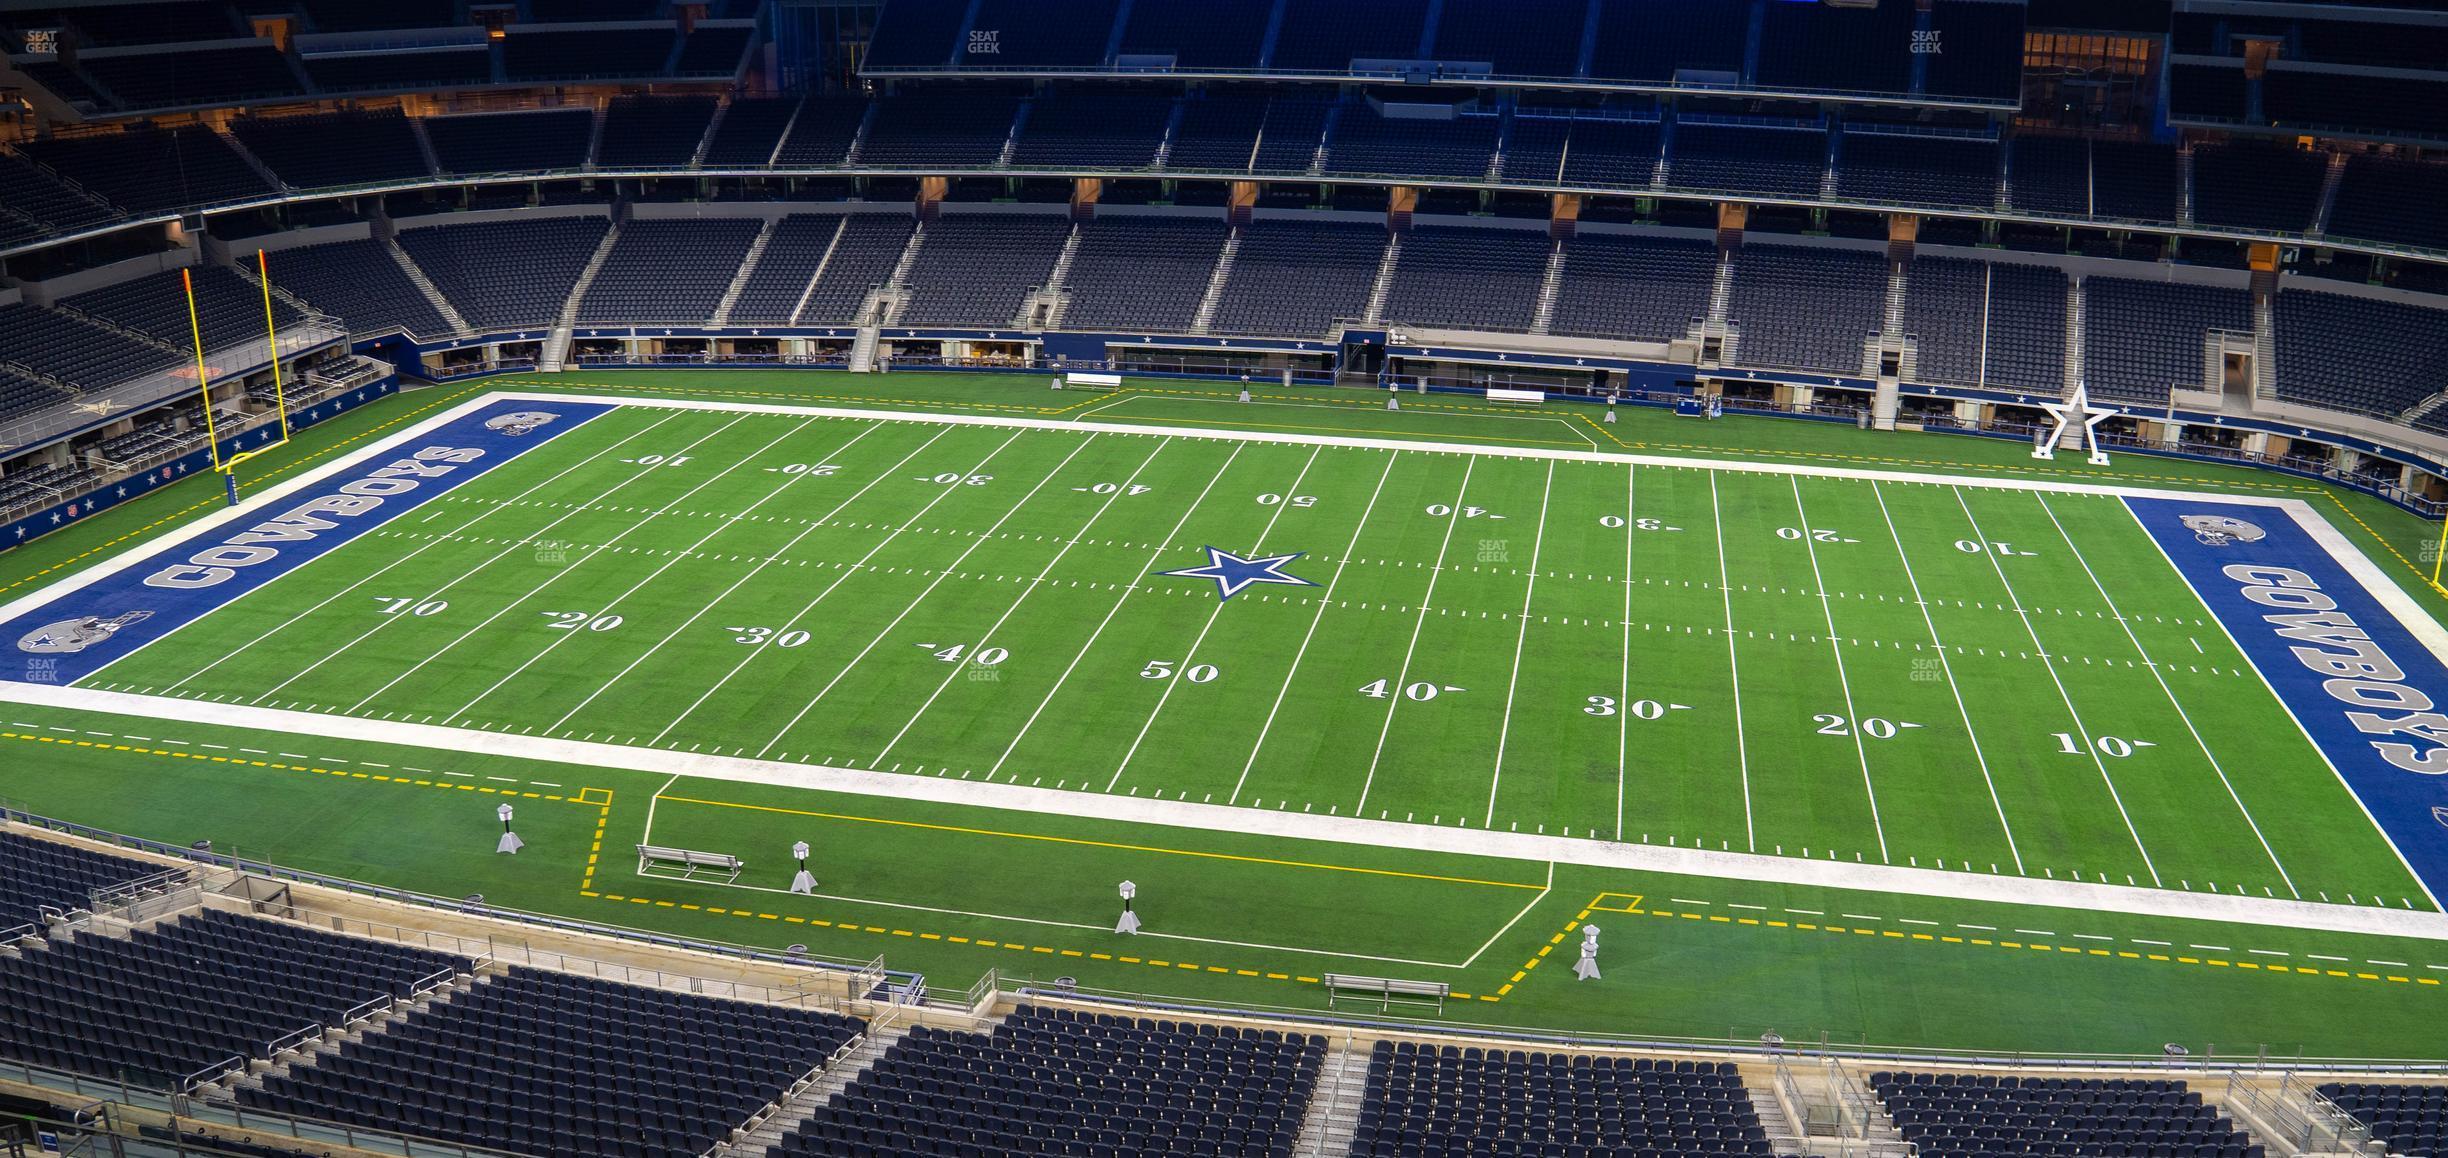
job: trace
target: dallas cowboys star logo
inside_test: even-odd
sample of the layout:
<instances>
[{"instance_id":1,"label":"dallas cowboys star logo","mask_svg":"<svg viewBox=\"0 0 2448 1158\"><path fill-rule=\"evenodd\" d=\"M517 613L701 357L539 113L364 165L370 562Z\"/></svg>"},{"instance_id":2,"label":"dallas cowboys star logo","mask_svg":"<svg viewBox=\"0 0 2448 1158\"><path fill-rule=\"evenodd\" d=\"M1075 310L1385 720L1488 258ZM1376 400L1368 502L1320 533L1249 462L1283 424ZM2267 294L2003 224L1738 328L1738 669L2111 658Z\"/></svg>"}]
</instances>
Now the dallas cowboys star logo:
<instances>
[{"instance_id":1,"label":"dallas cowboys star logo","mask_svg":"<svg viewBox=\"0 0 2448 1158\"><path fill-rule=\"evenodd\" d=\"M1275 556L1247 558L1213 546L1203 547L1210 560L1205 566L1159 573L1163 575L1211 579L1217 583L1220 599L1227 600L1251 585L1270 584L1312 586L1317 584L1283 572L1281 568L1306 554L1299 552Z\"/></svg>"}]
</instances>

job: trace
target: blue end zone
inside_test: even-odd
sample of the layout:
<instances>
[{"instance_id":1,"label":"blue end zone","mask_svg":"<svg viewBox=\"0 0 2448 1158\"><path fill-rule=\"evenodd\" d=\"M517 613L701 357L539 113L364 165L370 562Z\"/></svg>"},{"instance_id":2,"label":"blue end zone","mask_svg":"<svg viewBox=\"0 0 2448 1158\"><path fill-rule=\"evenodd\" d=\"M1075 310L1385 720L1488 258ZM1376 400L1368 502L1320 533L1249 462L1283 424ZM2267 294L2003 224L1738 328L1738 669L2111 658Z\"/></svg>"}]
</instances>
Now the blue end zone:
<instances>
[{"instance_id":1,"label":"blue end zone","mask_svg":"<svg viewBox=\"0 0 2448 1158\"><path fill-rule=\"evenodd\" d=\"M0 679L27 683L70 684L527 451L611 410L606 404L554 401L502 401L427 431L394 440L333 474L265 503L263 512L226 522L201 535L155 549L112 573L0 623L0 643L18 663L0 664Z\"/></svg>"},{"instance_id":2,"label":"blue end zone","mask_svg":"<svg viewBox=\"0 0 2448 1158\"><path fill-rule=\"evenodd\" d=\"M2125 502L2279 696L2436 901L2448 884L2448 815L2448 766L2448 669L2288 514L2268 508L2204 501L2128 498Z\"/></svg>"}]
</instances>

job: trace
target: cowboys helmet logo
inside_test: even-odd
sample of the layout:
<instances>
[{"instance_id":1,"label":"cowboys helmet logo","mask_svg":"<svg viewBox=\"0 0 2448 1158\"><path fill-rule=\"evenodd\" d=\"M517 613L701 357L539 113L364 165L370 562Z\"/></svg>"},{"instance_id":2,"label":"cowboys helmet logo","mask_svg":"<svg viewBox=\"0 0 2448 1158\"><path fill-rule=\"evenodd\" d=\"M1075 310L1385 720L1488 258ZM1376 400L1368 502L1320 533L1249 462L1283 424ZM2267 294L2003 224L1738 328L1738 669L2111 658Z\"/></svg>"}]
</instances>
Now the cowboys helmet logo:
<instances>
[{"instance_id":1,"label":"cowboys helmet logo","mask_svg":"<svg viewBox=\"0 0 2448 1158\"><path fill-rule=\"evenodd\" d=\"M485 424L487 428L514 437L523 436L557 419L557 415L547 412L523 411L498 416L488 420Z\"/></svg>"},{"instance_id":2,"label":"cowboys helmet logo","mask_svg":"<svg viewBox=\"0 0 2448 1158\"><path fill-rule=\"evenodd\" d=\"M24 652L39 654L76 654L111 638L120 630L151 617L151 611L130 611L112 619L91 616L54 623L33 631L20 640L18 646Z\"/></svg>"},{"instance_id":3,"label":"cowboys helmet logo","mask_svg":"<svg viewBox=\"0 0 2448 1158\"><path fill-rule=\"evenodd\" d=\"M2266 537L2266 532L2256 525L2232 517L2212 515L2187 515L2181 517L2182 524L2195 534L2198 541L2208 546L2224 547L2240 543L2258 542Z\"/></svg>"}]
</instances>

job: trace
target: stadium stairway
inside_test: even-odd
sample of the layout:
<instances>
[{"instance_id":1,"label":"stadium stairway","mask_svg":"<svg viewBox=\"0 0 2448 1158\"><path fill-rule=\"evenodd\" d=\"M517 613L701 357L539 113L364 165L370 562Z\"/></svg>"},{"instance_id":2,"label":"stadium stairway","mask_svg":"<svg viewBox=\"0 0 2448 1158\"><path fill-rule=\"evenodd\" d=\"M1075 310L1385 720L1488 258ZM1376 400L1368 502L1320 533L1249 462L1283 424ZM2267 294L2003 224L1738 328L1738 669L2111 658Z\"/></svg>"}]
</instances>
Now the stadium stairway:
<instances>
[{"instance_id":1,"label":"stadium stairway","mask_svg":"<svg viewBox=\"0 0 2448 1158\"><path fill-rule=\"evenodd\" d=\"M574 327L580 306L593 282L607 261L621 234L621 224L617 214L615 220L606 231L588 262L583 268L561 310L542 352L538 368L543 373L556 373L564 368L572 341Z\"/></svg>"},{"instance_id":2,"label":"stadium stairway","mask_svg":"<svg viewBox=\"0 0 2448 1158\"><path fill-rule=\"evenodd\" d=\"M2082 380L2085 294L2079 276L2067 280L2065 322L2065 364L2062 396L2070 397Z\"/></svg>"},{"instance_id":3,"label":"stadium stairway","mask_svg":"<svg viewBox=\"0 0 2448 1158\"><path fill-rule=\"evenodd\" d=\"M1231 230L1221 250L1191 327L1191 333L1201 335L1210 333L1241 247L1242 231L1238 226Z\"/></svg>"},{"instance_id":4,"label":"stadium stairway","mask_svg":"<svg viewBox=\"0 0 2448 1158\"><path fill-rule=\"evenodd\" d=\"M819 1109L833 1102L889 1052L909 1032L909 1027L894 1021L887 1015L876 1020L845 1050L796 1092L782 1102L775 1112L748 1132L726 1150L725 1158L762 1158Z\"/></svg>"},{"instance_id":5,"label":"stadium stairway","mask_svg":"<svg viewBox=\"0 0 2448 1158\"><path fill-rule=\"evenodd\" d=\"M409 280L423 295L440 316L453 328L453 336L462 338L473 337L473 329L467 321L446 298L408 254L398 245L395 236L386 235L381 238L383 246Z\"/></svg>"},{"instance_id":6,"label":"stadium stairway","mask_svg":"<svg viewBox=\"0 0 2448 1158\"><path fill-rule=\"evenodd\" d=\"M381 1034L418 1012L446 1004L495 967L485 964L474 974L461 974L423 994L271 1058L252 1058L244 1069L230 1071L197 1091L199 1097L216 1103L235 1104L239 1087L263 1088L267 1079L284 1076L297 1069L307 1068L353 1044Z\"/></svg>"},{"instance_id":7,"label":"stadium stairway","mask_svg":"<svg viewBox=\"0 0 2448 1158\"><path fill-rule=\"evenodd\" d=\"M756 270L782 219L777 217L767 221L751 244L736 274L719 301L709 324L717 328L727 326L739 299Z\"/></svg>"},{"instance_id":8,"label":"stadium stairway","mask_svg":"<svg viewBox=\"0 0 2448 1158\"><path fill-rule=\"evenodd\" d=\"M1349 1155L1367 1093L1370 1051L1347 1040L1331 1048L1323 1062L1317 1084L1304 1117L1294 1152L1307 1158L1345 1158Z\"/></svg>"},{"instance_id":9,"label":"stadium stairway","mask_svg":"<svg viewBox=\"0 0 2448 1158\"><path fill-rule=\"evenodd\" d=\"M1399 266L1403 239L1401 233L1390 233L1371 291L1364 318L1365 325L1375 326L1383 324L1385 311Z\"/></svg>"},{"instance_id":10,"label":"stadium stairway","mask_svg":"<svg viewBox=\"0 0 2448 1158\"><path fill-rule=\"evenodd\" d=\"M1560 296L1567 258L1565 242L1559 240L1552 243L1547 267L1542 281L1531 332L1538 335L1551 334L1557 302Z\"/></svg>"}]
</instances>

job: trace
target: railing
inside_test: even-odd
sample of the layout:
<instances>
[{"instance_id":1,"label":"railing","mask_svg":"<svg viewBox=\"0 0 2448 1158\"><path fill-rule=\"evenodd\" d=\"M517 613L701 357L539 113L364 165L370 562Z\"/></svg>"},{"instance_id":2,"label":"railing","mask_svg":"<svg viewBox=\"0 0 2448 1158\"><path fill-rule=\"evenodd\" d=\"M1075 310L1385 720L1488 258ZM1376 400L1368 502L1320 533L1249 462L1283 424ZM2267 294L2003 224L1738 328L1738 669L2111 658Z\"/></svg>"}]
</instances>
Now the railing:
<instances>
[{"instance_id":1,"label":"railing","mask_svg":"<svg viewBox=\"0 0 2448 1158\"><path fill-rule=\"evenodd\" d=\"M1230 1007L1207 1006L1164 996L1117 989L1058 985L1041 979L1005 976L1000 979L1006 995L1093 1000L1133 1008L1221 1018L1271 1018L1330 1028L1311 1032L1337 1032L1349 1028L1419 1035L1484 1039L1529 1048L1532 1044L1583 1050L1631 1050L1716 1054L1727 1060L1754 1060L1791 1047L1766 1045L1754 1036L1639 1036L1528 1028L1488 1023L1393 1016L1345 1017L1311 1007L1249 1002ZM1814 1043L1811 1052L1841 1056L1849 1061L2042 1070L2103 1070L2210 1075L2268 1067L2271 1050L2266 1044L2220 1051L2215 1042L2192 1054L2046 1053L1831 1042ZM2307 1058L2289 1057L2291 1066L2347 1073L2436 1075L2448 1068L2448 1059Z\"/></svg>"},{"instance_id":2,"label":"railing","mask_svg":"<svg viewBox=\"0 0 2448 1158\"><path fill-rule=\"evenodd\" d=\"M663 949L703 953L742 962L836 975L846 973L860 993L872 992L885 979L902 976L886 968L881 957L858 960L673 936L396 889L213 852L178 847L32 813L0 799L0 821L15 822L151 854L187 859L228 870L229 876L202 884L209 892L242 876L307 884L350 894L458 915L480 917L553 932L593 936ZM762 992L751 999L792 1005L820 997L807 988L778 988L642 969L541 950L495 938L482 941L335 916L335 929L393 930L401 942L436 947L437 940L467 947L450 950L468 956L488 955L506 962L505 948L518 952L525 963L544 965L618 980L613 970L648 979L634 983L663 986L663 980L700 982ZM253 905L256 898L232 898Z\"/></svg>"},{"instance_id":3,"label":"railing","mask_svg":"<svg viewBox=\"0 0 2448 1158\"><path fill-rule=\"evenodd\" d=\"M140 409L198 390L193 359L185 358L175 364L137 378L106 387L84 389L67 405L49 408L0 427L0 446L25 446L91 425L113 414ZM273 341L265 336L210 353L205 366L213 382L228 380L271 364ZM284 362L311 349L348 339L348 330L333 319L311 317L279 332L278 353Z\"/></svg>"},{"instance_id":4,"label":"railing","mask_svg":"<svg viewBox=\"0 0 2448 1158\"><path fill-rule=\"evenodd\" d=\"M249 1059L242 1055L232 1055L222 1060L210 1064L178 1079L173 1088L181 1094L191 1094L233 1069L244 1069Z\"/></svg>"}]
</instances>

